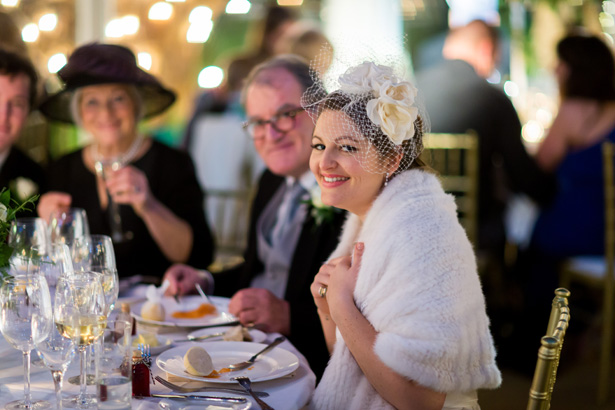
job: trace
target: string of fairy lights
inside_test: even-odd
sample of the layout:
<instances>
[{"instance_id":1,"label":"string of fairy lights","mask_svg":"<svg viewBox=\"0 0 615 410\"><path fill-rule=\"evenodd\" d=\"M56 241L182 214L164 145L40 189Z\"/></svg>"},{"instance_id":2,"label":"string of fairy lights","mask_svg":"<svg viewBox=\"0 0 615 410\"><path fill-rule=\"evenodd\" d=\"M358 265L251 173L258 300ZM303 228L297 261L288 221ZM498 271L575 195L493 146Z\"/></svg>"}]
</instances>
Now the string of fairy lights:
<instances>
[{"instance_id":1,"label":"string of fairy lights","mask_svg":"<svg viewBox=\"0 0 615 410\"><path fill-rule=\"evenodd\" d=\"M188 15L188 24L185 33L185 42L190 43L204 43L208 41L214 28L214 12L209 6L199 5L192 9ZM138 34L142 23L138 15L127 14L114 17L105 24L104 29L105 40L112 41L118 41L129 38ZM37 20L28 22L21 28L21 35L24 42L29 43L35 43L44 35L57 29L60 22L58 14L53 12L49 12L37 17ZM147 19L153 22L169 20L174 18L176 3L186 3L186 0L163 0L152 3L147 13ZM203 67L198 76L198 85L203 88L214 88L220 85L224 78L224 72L220 67L214 66ZM248 14L253 6L249 0L228 0L224 9L226 14ZM59 52L48 57L46 67L50 74L54 74L68 62L66 53ZM151 70L154 63L154 57L147 51L134 50L139 64L144 70ZM303 0L278 0L279 6L299 6L303 5ZM20 0L0 0L0 4L6 8L16 8L20 6Z\"/></svg>"}]
</instances>

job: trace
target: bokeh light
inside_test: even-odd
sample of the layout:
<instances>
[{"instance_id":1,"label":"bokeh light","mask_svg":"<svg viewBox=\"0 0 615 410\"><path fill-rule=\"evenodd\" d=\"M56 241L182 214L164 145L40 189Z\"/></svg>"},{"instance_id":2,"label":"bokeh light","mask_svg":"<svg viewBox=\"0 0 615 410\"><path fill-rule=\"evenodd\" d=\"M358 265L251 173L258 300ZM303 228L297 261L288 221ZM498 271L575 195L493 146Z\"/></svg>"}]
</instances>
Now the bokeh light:
<instances>
[{"instance_id":1,"label":"bokeh light","mask_svg":"<svg viewBox=\"0 0 615 410\"><path fill-rule=\"evenodd\" d=\"M39 19L38 27L40 31L52 31L56 28L58 20L57 15L53 13L49 13L44 15Z\"/></svg>"},{"instance_id":2,"label":"bokeh light","mask_svg":"<svg viewBox=\"0 0 615 410\"><path fill-rule=\"evenodd\" d=\"M224 74L223 70L219 67L215 66L209 66L200 71L198 78L198 85L202 88L214 88L219 86L222 82L224 78Z\"/></svg>"},{"instance_id":3,"label":"bokeh light","mask_svg":"<svg viewBox=\"0 0 615 410\"><path fill-rule=\"evenodd\" d=\"M53 74L58 72L67 62L67 60L66 56L62 53L57 53L50 57L47 64L48 71Z\"/></svg>"}]
</instances>

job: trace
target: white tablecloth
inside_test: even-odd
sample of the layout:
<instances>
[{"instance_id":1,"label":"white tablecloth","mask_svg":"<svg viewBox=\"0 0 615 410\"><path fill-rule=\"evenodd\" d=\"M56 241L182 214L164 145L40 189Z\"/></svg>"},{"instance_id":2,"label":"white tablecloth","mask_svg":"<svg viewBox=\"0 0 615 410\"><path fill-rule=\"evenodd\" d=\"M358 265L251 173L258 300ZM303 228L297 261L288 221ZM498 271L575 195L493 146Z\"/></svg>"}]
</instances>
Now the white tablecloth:
<instances>
[{"instance_id":1,"label":"white tablecloth","mask_svg":"<svg viewBox=\"0 0 615 410\"><path fill-rule=\"evenodd\" d=\"M296 354L300 361L300 366L291 376L269 381L253 383L253 389L269 392L270 396L264 399L267 403L277 410L293 410L300 409L306 405L315 387L315 376L304 357L288 340L278 346ZM4 337L0 336L0 408L10 401L23 398L23 368L22 353L11 347ZM51 373L47 368L36 366L31 366L31 390L33 399L44 399L55 405L55 395ZM66 374L63 388L64 396L78 394L79 387L66 382L69 377L77 375L79 371L79 361L76 355ZM159 399L154 398L138 399L132 399L132 409L143 410L158 409ZM157 383L150 386L151 393L170 393L170 390ZM154 374L166 378L164 373L154 363L152 367ZM164 334L178 339L184 337L187 333ZM95 394L95 386L88 386L88 393ZM280 334L268 334L268 341L272 340ZM230 386L210 383L209 386ZM251 408L259 409L254 401Z\"/></svg>"}]
</instances>

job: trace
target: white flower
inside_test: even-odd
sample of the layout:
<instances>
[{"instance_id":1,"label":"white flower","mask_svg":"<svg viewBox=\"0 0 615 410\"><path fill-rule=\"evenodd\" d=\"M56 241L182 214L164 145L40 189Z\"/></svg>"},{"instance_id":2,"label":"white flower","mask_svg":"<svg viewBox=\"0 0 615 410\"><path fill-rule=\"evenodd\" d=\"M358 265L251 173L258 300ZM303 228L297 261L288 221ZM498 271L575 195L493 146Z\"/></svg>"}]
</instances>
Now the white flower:
<instances>
[{"instance_id":1,"label":"white flower","mask_svg":"<svg viewBox=\"0 0 615 410\"><path fill-rule=\"evenodd\" d=\"M415 107L388 101L382 98L370 100L367 104L367 113L369 118L376 124L380 126L383 132L392 140L394 144L399 145L404 141L413 138L415 132L414 123L418 115L418 109Z\"/></svg>"},{"instance_id":2,"label":"white flower","mask_svg":"<svg viewBox=\"0 0 615 410\"><path fill-rule=\"evenodd\" d=\"M8 211L7 207L3 204L0 203L0 220L1 222L5 222L7 221Z\"/></svg>"},{"instance_id":3,"label":"white flower","mask_svg":"<svg viewBox=\"0 0 615 410\"><path fill-rule=\"evenodd\" d=\"M38 185L31 180L27 178L23 177L17 177L15 181L15 189L17 196L20 201L24 201L37 194L38 192Z\"/></svg>"},{"instance_id":4,"label":"white flower","mask_svg":"<svg viewBox=\"0 0 615 410\"><path fill-rule=\"evenodd\" d=\"M325 207L324 203L322 202L320 186L318 184L314 184L312 188L309 191L310 196L311 204L314 208L321 208Z\"/></svg>"},{"instance_id":5,"label":"white flower","mask_svg":"<svg viewBox=\"0 0 615 410\"><path fill-rule=\"evenodd\" d=\"M347 70L339 79L340 89L349 94L363 94L369 92L376 98L369 101L366 108L368 116L373 123L380 126L382 130L396 145L400 145L406 140L413 138L415 130L414 123L418 116L418 108L414 105L418 90L410 82L401 80L394 74L392 68L375 64L371 62L365 62Z\"/></svg>"},{"instance_id":6,"label":"white flower","mask_svg":"<svg viewBox=\"0 0 615 410\"><path fill-rule=\"evenodd\" d=\"M340 89L346 93L359 94L369 92L376 92L384 82L394 79L394 74L391 68L385 66L377 65L371 62L365 62L357 66L349 68L344 74L339 77Z\"/></svg>"}]
</instances>

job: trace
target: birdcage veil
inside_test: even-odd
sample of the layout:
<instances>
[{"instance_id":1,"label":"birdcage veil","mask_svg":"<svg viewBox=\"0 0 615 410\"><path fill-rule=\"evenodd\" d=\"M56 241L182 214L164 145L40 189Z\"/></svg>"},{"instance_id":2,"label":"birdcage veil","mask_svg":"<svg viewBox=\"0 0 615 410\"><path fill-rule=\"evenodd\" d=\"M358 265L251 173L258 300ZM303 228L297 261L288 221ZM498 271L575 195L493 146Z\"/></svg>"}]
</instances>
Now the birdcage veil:
<instances>
[{"instance_id":1,"label":"birdcage veil","mask_svg":"<svg viewBox=\"0 0 615 410\"><path fill-rule=\"evenodd\" d=\"M315 124L322 113L327 110L340 112L345 114L328 126L337 129L329 129L332 135L350 134L357 147L353 154L363 168L369 172L386 174L390 168L391 162L399 161L396 173L409 169L423 149L422 137L429 127L426 113L419 98L418 91L406 77L405 65L399 56L386 56L366 50L353 50L352 55L345 55L339 52L334 53L330 46L324 46L318 56L310 62L310 72L315 83L305 91L302 97L302 105L311 117ZM360 63L356 63L358 54L364 57ZM329 68L326 72L322 68L330 62ZM374 151L381 160L374 161Z\"/></svg>"}]
</instances>

